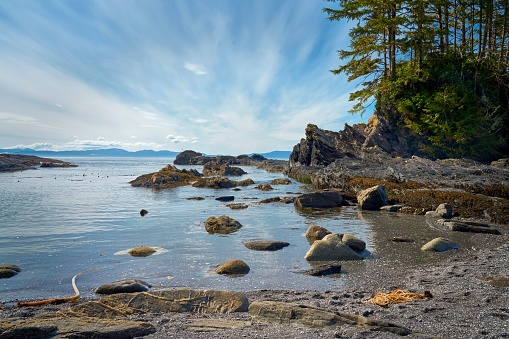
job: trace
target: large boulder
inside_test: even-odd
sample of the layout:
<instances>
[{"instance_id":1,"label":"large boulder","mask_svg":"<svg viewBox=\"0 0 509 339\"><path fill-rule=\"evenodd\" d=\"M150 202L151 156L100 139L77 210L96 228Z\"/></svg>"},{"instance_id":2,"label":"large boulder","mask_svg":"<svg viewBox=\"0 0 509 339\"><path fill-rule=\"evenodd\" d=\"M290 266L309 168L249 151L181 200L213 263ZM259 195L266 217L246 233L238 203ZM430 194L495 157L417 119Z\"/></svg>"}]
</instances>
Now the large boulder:
<instances>
[{"instance_id":1,"label":"large boulder","mask_svg":"<svg viewBox=\"0 0 509 339\"><path fill-rule=\"evenodd\" d=\"M317 192L304 194L296 198L294 201L295 206L302 208L328 208L341 207L343 200L340 194L336 192L330 191L323 191Z\"/></svg>"},{"instance_id":2,"label":"large boulder","mask_svg":"<svg viewBox=\"0 0 509 339\"><path fill-rule=\"evenodd\" d=\"M313 243L307 253L306 252L305 259L308 261L333 261L354 260L358 260L362 259L362 256L345 243L342 240L343 235L339 234L330 234L326 236L321 240L318 240Z\"/></svg>"},{"instance_id":3,"label":"large boulder","mask_svg":"<svg viewBox=\"0 0 509 339\"><path fill-rule=\"evenodd\" d=\"M205 222L205 228L209 234L219 233L220 234L227 234L238 231L242 227L241 223L234 219L224 215L217 218L213 216L209 217Z\"/></svg>"},{"instance_id":4,"label":"large boulder","mask_svg":"<svg viewBox=\"0 0 509 339\"><path fill-rule=\"evenodd\" d=\"M390 204L386 193L385 192L384 185L379 185L360 191L357 195L358 206L362 209L369 210L379 210L381 207Z\"/></svg>"}]
</instances>

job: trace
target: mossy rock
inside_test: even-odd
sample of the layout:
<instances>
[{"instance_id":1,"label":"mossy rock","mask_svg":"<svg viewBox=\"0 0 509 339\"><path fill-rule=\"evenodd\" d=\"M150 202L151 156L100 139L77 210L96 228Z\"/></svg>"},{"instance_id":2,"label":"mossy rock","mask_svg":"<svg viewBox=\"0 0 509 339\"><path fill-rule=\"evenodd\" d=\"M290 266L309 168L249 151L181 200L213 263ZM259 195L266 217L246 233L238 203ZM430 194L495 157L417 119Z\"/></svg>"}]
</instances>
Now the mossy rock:
<instances>
[{"instance_id":1,"label":"mossy rock","mask_svg":"<svg viewBox=\"0 0 509 339\"><path fill-rule=\"evenodd\" d=\"M151 247L147 246L141 246L133 248L129 250L128 249L128 254L135 257L146 257L151 255L158 251L157 250Z\"/></svg>"}]
</instances>

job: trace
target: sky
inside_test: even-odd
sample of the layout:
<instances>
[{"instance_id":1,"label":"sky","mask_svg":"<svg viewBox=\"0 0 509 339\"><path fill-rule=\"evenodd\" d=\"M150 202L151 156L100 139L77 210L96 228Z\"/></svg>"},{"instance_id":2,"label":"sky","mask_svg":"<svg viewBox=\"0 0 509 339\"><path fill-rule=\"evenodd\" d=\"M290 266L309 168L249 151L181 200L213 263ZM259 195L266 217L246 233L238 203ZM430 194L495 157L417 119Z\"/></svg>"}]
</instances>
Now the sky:
<instances>
[{"instance_id":1,"label":"sky","mask_svg":"<svg viewBox=\"0 0 509 339\"><path fill-rule=\"evenodd\" d=\"M337 51L348 47L348 22L330 22L321 8L335 4L321 0L102 0L98 1L44 0L0 0L0 148L31 148L41 150L74 150L108 148L121 148L131 151L148 149L180 151L189 149L208 154L239 154L277 150L290 150L304 137L307 124L312 123L321 128L337 131L368 118L347 113L353 104L347 98L356 85L330 72L341 64Z\"/></svg>"}]
</instances>

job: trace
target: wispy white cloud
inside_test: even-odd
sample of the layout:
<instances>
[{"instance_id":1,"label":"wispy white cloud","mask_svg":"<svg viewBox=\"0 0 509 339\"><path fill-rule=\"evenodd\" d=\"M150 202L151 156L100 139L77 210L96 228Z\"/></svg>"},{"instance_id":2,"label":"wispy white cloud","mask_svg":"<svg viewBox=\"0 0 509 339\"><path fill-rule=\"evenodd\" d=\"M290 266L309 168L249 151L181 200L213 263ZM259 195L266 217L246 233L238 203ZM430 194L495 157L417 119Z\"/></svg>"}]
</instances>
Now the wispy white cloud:
<instances>
[{"instance_id":1,"label":"wispy white cloud","mask_svg":"<svg viewBox=\"0 0 509 339\"><path fill-rule=\"evenodd\" d=\"M185 63L184 68L185 68L190 71L197 75L204 75L208 74L203 65L189 63Z\"/></svg>"}]
</instances>

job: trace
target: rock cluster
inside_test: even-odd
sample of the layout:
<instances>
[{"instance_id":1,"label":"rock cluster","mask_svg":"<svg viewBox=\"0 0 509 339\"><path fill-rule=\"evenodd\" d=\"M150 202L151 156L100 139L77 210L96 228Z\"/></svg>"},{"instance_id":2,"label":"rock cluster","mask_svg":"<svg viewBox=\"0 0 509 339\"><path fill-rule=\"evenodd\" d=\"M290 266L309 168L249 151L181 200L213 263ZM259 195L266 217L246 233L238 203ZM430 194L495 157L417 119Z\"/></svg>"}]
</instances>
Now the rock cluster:
<instances>
[{"instance_id":1,"label":"rock cluster","mask_svg":"<svg viewBox=\"0 0 509 339\"><path fill-rule=\"evenodd\" d=\"M363 258L362 252L366 249L366 245L364 241L351 235L335 234L329 234L320 240L314 241L304 258L308 261L332 261L355 260L359 260Z\"/></svg>"},{"instance_id":2,"label":"rock cluster","mask_svg":"<svg viewBox=\"0 0 509 339\"><path fill-rule=\"evenodd\" d=\"M160 170L158 172L142 175L129 182L134 187L148 187L160 189L169 188L179 186L188 185L202 177L201 173L194 169L177 169L174 165L168 164Z\"/></svg>"}]
</instances>

